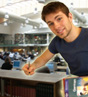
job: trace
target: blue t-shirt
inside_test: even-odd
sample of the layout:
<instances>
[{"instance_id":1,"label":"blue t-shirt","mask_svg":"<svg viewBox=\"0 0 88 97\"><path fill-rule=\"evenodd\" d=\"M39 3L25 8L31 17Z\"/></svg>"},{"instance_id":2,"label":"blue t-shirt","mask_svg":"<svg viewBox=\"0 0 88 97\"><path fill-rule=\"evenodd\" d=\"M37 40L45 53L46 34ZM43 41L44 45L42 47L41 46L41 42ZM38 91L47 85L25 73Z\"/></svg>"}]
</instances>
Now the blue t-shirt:
<instances>
[{"instance_id":1,"label":"blue t-shirt","mask_svg":"<svg viewBox=\"0 0 88 97\"><path fill-rule=\"evenodd\" d=\"M59 53L61 54L64 59L65 59L69 66L71 73L72 74L80 76L84 76L88 75L88 28L82 28L81 32L77 39L75 41L68 43L62 39L61 39L57 36L52 40L49 46L49 48L48 48L50 52L54 54Z\"/></svg>"}]
</instances>

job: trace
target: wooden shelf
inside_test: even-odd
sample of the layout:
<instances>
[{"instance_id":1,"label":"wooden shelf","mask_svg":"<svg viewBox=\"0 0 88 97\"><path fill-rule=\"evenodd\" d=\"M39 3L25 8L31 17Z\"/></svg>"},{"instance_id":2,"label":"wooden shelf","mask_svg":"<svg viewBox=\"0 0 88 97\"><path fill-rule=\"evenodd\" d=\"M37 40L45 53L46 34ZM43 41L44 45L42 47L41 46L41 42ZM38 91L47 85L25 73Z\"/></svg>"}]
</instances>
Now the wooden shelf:
<instances>
[{"instance_id":1,"label":"wooden shelf","mask_svg":"<svg viewBox=\"0 0 88 97\"><path fill-rule=\"evenodd\" d=\"M40 95L39 93L41 93L41 90L42 89L43 94L40 94L42 95L46 95L44 94L49 95L50 95L50 90L54 91L52 93L52 97L65 97L63 96L62 95L60 91L62 90L62 91L64 90L60 87L62 87L62 83L61 80L66 77L67 77L66 73L64 72L55 73L51 74L45 73L35 73L34 75L28 76L30 75L25 75L23 71L20 71L16 70L18 71L6 70L0 70L0 80L2 85L0 85L1 87L1 95L0 97L2 96L3 97L5 96L5 89L3 89L7 86L8 87L9 85L9 89L6 89L8 90L10 89L12 91L9 91L10 97L12 97L13 94L14 96L14 90L13 90L15 86L19 88L18 92L19 91L20 93L21 87L24 89L30 89L30 87L33 87L34 91L36 91L36 96L33 97L42 97L37 95ZM19 92L18 94L20 95ZM39 88L41 87L41 89ZM40 92L38 92L39 90ZM27 91L26 93L28 93ZM59 91L60 93L58 93ZM45 93L46 92L48 93Z\"/></svg>"}]
</instances>

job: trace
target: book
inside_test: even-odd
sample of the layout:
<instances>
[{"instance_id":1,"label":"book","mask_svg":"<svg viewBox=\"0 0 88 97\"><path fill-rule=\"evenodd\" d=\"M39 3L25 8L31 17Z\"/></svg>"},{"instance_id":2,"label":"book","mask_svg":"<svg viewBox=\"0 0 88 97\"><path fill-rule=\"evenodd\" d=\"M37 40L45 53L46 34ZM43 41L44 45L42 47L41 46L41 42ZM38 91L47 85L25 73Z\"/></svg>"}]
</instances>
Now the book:
<instances>
[{"instance_id":1,"label":"book","mask_svg":"<svg viewBox=\"0 0 88 97\"><path fill-rule=\"evenodd\" d=\"M53 86L52 84L39 83L36 85L36 97L54 97L54 93Z\"/></svg>"},{"instance_id":2,"label":"book","mask_svg":"<svg viewBox=\"0 0 88 97\"><path fill-rule=\"evenodd\" d=\"M64 85L64 87L65 97L88 97L88 76L84 76L86 77L77 77L65 78L63 79Z\"/></svg>"}]
</instances>

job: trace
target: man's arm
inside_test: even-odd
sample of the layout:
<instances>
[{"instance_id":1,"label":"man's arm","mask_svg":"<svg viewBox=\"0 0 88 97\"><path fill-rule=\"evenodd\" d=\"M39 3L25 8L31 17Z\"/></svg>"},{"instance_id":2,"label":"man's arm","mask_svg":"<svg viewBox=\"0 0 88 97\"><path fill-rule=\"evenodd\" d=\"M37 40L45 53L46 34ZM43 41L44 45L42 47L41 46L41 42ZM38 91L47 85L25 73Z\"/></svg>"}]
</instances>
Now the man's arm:
<instances>
[{"instance_id":1,"label":"man's arm","mask_svg":"<svg viewBox=\"0 0 88 97\"><path fill-rule=\"evenodd\" d=\"M25 64L22 69L24 70L22 71L26 72L24 73L28 75L29 73L30 75L34 74L34 70L46 64L54 55L55 54L51 53L48 49L39 57L31 64L30 63L30 67L28 67L28 64Z\"/></svg>"}]
</instances>

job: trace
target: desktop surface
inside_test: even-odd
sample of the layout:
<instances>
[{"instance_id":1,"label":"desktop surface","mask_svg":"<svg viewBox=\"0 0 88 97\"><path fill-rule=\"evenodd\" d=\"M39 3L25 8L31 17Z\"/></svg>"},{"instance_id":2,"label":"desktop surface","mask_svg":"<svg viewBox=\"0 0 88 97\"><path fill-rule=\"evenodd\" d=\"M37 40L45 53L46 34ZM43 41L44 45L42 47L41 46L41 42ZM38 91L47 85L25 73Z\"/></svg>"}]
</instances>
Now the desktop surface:
<instances>
[{"instance_id":1,"label":"desktop surface","mask_svg":"<svg viewBox=\"0 0 88 97\"><path fill-rule=\"evenodd\" d=\"M23 80L36 81L47 82L51 83L55 83L59 81L68 76L68 74L67 76L65 72L53 73L54 74L46 73L36 73L32 75L24 75L26 74L22 71L16 70L17 71L7 70L0 70L0 77L3 78L7 78L16 79Z\"/></svg>"}]
</instances>

